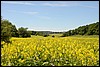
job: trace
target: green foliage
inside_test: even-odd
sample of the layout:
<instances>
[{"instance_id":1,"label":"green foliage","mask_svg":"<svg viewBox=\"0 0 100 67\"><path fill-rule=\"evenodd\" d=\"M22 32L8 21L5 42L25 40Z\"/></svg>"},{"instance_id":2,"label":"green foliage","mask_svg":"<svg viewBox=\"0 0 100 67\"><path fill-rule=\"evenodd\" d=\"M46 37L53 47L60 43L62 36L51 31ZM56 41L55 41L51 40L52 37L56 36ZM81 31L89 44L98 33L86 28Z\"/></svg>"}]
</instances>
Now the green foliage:
<instances>
[{"instance_id":1,"label":"green foliage","mask_svg":"<svg viewBox=\"0 0 100 67\"><path fill-rule=\"evenodd\" d=\"M65 33L60 37L64 37L68 35Z\"/></svg>"},{"instance_id":2,"label":"green foliage","mask_svg":"<svg viewBox=\"0 0 100 67\"><path fill-rule=\"evenodd\" d=\"M10 22L8 21L10 20L2 19L2 15L1 17L1 41L3 41L7 43L9 42L11 37L31 37L32 32L31 31L27 31L28 28L24 28L22 27L17 30L15 25L14 25Z\"/></svg>"},{"instance_id":3,"label":"green foliage","mask_svg":"<svg viewBox=\"0 0 100 67\"><path fill-rule=\"evenodd\" d=\"M50 36L48 35L42 35L45 37Z\"/></svg>"},{"instance_id":4,"label":"green foliage","mask_svg":"<svg viewBox=\"0 0 100 67\"><path fill-rule=\"evenodd\" d=\"M49 34L47 32L43 31L37 31L35 35L37 36L37 35L45 37L49 36Z\"/></svg>"},{"instance_id":5,"label":"green foliage","mask_svg":"<svg viewBox=\"0 0 100 67\"><path fill-rule=\"evenodd\" d=\"M34 35L38 36L36 35L43 36L43 33L41 32L35 32L37 33Z\"/></svg>"},{"instance_id":6,"label":"green foliage","mask_svg":"<svg viewBox=\"0 0 100 67\"><path fill-rule=\"evenodd\" d=\"M16 37L17 33L17 31L16 26L12 24L12 23L5 19L2 19L2 15L1 18L1 32L2 30L1 36L4 32L10 35L11 36Z\"/></svg>"},{"instance_id":7,"label":"green foliage","mask_svg":"<svg viewBox=\"0 0 100 67\"><path fill-rule=\"evenodd\" d=\"M1 17L1 41L8 42L9 42L9 41L12 36L12 26L14 25L10 24L12 23L7 20L3 20Z\"/></svg>"},{"instance_id":8,"label":"green foliage","mask_svg":"<svg viewBox=\"0 0 100 67\"><path fill-rule=\"evenodd\" d=\"M88 29L88 30L87 34L90 35L99 35L99 22L96 23L92 24L90 24L90 25Z\"/></svg>"},{"instance_id":9,"label":"green foliage","mask_svg":"<svg viewBox=\"0 0 100 67\"><path fill-rule=\"evenodd\" d=\"M62 37L74 35L99 35L99 22L98 22L84 26L81 26L74 30L70 30L66 32L62 35Z\"/></svg>"},{"instance_id":10,"label":"green foliage","mask_svg":"<svg viewBox=\"0 0 100 67\"><path fill-rule=\"evenodd\" d=\"M55 37L53 34L52 37Z\"/></svg>"},{"instance_id":11,"label":"green foliage","mask_svg":"<svg viewBox=\"0 0 100 67\"><path fill-rule=\"evenodd\" d=\"M12 36L13 37L18 37L19 35L18 34L18 30L17 30L15 25L12 25L12 30L11 28Z\"/></svg>"},{"instance_id":12,"label":"green foliage","mask_svg":"<svg viewBox=\"0 0 100 67\"><path fill-rule=\"evenodd\" d=\"M31 37L31 31L27 31L28 28L24 28L22 27L18 29L19 38L20 37L25 37L23 38L27 37Z\"/></svg>"}]
</instances>

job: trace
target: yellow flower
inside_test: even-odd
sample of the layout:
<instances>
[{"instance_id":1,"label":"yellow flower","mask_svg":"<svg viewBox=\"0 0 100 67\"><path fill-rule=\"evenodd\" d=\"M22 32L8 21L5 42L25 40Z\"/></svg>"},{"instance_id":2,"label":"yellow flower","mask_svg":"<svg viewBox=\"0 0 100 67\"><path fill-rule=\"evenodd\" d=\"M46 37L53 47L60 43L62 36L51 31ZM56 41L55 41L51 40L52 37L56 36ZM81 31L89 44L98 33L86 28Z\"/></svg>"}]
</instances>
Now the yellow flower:
<instances>
[{"instance_id":1,"label":"yellow flower","mask_svg":"<svg viewBox=\"0 0 100 67\"><path fill-rule=\"evenodd\" d=\"M21 62L21 59L17 60L20 62Z\"/></svg>"},{"instance_id":2,"label":"yellow flower","mask_svg":"<svg viewBox=\"0 0 100 67\"><path fill-rule=\"evenodd\" d=\"M21 60L22 64L25 60L23 60L25 59Z\"/></svg>"},{"instance_id":3,"label":"yellow flower","mask_svg":"<svg viewBox=\"0 0 100 67\"><path fill-rule=\"evenodd\" d=\"M12 43L8 45L4 43L3 48L1 48L1 64L4 66L9 64L6 62L9 62L13 60L13 58L16 58L15 62L16 62L16 60L20 61L18 63L18 64L20 63L24 63L25 61L26 60L31 58L34 59L35 57L35 60L32 60L37 63L36 61L40 60L43 59L41 60L46 60L48 57L48 60L52 61L53 65L53 66L58 65L58 66L63 65L62 62L66 60L66 59L72 61L74 58L73 64L74 62L74 66L76 66L75 62L76 64L78 61L76 60L82 61L82 65L84 65L85 67L86 61L86 57L88 61L87 62L88 65L95 65L99 64L97 62L99 58L99 51L95 52L93 51L96 50L99 48L99 38L87 38L83 37L85 38L74 37L56 38L58 37L53 38L47 37L47 38L36 36L37 37L27 38L12 38ZM60 63L55 64L53 60L58 60L56 59L60 59L60 61L58 62ZM22 59L22 58L23 57L19 58L19 54L20 55L24 57L23 61ZM71 67L72 65L71 63L67 61L66 64L69 63ZM81 64L77 64L77 66L79 65ZM18 58L20 59L16 59ZM60 58L62 58L61 60ZM6 60L3 60L4 59Z\"/></svg>"},{"instance_id":4,"label":"yellow flower","mask_svg":"<svg viewBox=\"0 0 100 67\"><path fill-rule=\"evenodd\" d=\"M62 53L60 53L59 55L61 58L62 54Z\"/></svg>"}]
</instances>

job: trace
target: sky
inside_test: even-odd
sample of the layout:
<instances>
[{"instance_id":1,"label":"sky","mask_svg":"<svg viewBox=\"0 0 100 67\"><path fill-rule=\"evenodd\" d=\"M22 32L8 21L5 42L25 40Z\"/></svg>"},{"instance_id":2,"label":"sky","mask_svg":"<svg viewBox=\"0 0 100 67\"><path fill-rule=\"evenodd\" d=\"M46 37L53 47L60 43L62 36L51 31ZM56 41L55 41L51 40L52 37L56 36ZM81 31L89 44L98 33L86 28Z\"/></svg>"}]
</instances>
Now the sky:
<instances>
[{"instance_id":1,"label":"sky","mask_svg":"<svg viewBox=\"0 0 100 67\"><path fill-rule=\"evenodd\" d=\"M8 20L18 28L23 27L28 28L28 30L41 31L52 31L59 32L66 31L77 28L80 26L81 26L97 22L98 20L99 22L99 1L1 1L1 17L2 15L3 19L7 19Z\"/></svg>"}]
</instances>

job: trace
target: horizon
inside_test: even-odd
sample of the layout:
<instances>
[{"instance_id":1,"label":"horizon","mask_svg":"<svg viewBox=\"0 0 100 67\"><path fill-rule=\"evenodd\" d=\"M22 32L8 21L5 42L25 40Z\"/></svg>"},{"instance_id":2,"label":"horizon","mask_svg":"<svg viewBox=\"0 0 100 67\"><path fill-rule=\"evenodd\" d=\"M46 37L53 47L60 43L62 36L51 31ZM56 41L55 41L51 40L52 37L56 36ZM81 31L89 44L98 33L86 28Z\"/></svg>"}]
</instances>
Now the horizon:
<instances>
[{"instance_id":1,"label":"horizon","mask_svg":"<svg viewBox=\"0 0 100 67\"><path fill-rule=\"evenodd\" d=\"M8 19L10 22L16 26L16 28L25 27L29 28L28 29L28 30L39 31L46 31L61 32L71 30L79 27L80 26L81 26L94 23L97 22L99 22L99 1L1 1L1 15L4 19Z\"/></svg>"},{"instance_id":2,"label":"horizon","mask_svg":"<svg viewBox=\"0 0 100 67\"><path fill-rule=\"evenodd\" d=\"M67 32L67 31L75 29L81 26L83 26L91 24L98 22L100 21L96 21L94 22L93 22L86 24L81 25L74 28L73 28L66 30L55 30L57 31L53 30L40 30L28 29L30 31L44 31L57 32ZM18 29L18 28L17 27L17 29Z\"/></svg>"}]
</instances>

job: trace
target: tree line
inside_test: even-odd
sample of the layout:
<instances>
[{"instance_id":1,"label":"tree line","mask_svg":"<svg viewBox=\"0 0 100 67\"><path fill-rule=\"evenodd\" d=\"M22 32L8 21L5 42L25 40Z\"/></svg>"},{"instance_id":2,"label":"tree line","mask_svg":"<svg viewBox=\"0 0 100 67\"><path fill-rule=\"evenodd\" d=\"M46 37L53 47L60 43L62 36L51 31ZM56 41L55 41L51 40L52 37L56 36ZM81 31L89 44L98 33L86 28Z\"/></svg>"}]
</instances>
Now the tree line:
<instances>
[{"instance_id":1,"label":"tree line","mask_svg":"<svg viewBox=\"0 0 100 67\"><path fill-rule=\"evenodd\" d=\"M97 23L93 23L88 25L81 26L75 29L71 30L68 31L63 34L62 37L75 35L99 35L99 22L95 22Z\"/></svg>"},{"instance_id":2,"label":"tree line","mask_svg":"<svg viewBox=\"0 0 100 67\"><path fill-rule=\"evenodd\" d=\"M12 37L24 37L22 38L27 37L31 37L31 31L26 30L29 28L27 28L21 27L17 29L15 25L12 24L9 20L5 19L2 18L2 15L1 17L1 41L8 42L10 41L8 40Z\"/></svg>"},{"instance_id":3,"label":"tree line","mask_svg":"<svg viewBox=\"0 0 100 67\"><path fill-rule=\"evenodd\" d=\"M31 37L31 35L36 35L37 37L37 35L46 37L49 36L49 32L47 31L41 32L43 31L29 31L27 30L28 28L21 27L17 29L15 25L12 24L9 20L5 19L2 18L2 15L1 18L1 41L3 41L7 43L8 42L9 42L11 37L23 37L21 38Z\"/></svg>"},{"instance_id":4,"label":"tree line","mask_svg":"<svg viewBox=\"0 0 100 67\"><path fill-rule=\"evenodd\" d=\"M9 39L12 37L21 37L26 38L27 37L31 37L31 35L36 35L37 37L37 35L46 37L50 35L48 34L55 34L60 33L64 34L60 37L63 37L75 35L99 35L99 22L98 22L91 24L83 26L81 26L75 29L67 31L68 32L58 32L44 31L29 31L27 30L28 28L21 27L17 29L15 25L12 24L9 20L5 19L2 18L2 15L1 17L1 41L9 42Z\"/></svg>"}]
</instances>

